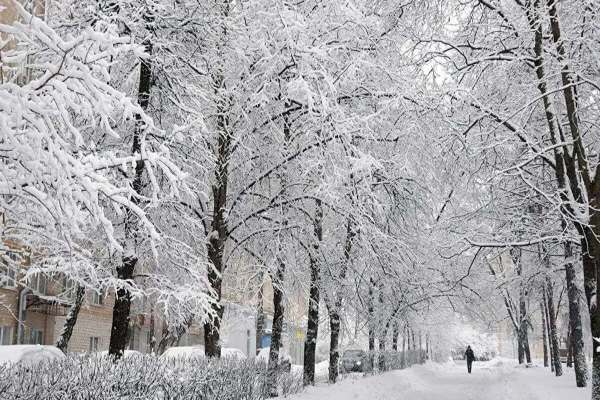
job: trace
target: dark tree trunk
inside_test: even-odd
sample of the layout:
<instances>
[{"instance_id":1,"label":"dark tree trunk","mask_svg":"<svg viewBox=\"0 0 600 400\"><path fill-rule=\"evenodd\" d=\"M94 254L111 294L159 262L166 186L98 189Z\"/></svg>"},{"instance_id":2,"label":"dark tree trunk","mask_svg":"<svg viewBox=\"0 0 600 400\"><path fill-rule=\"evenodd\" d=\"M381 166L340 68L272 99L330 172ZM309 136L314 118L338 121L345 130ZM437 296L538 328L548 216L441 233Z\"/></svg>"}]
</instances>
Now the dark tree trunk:
<instances>
[{"instance_id":1,"label":"dark tree trunk","mask_svg":"<svg viewBox=\"0 0 600 400\"><path fill-rule=\"evenodd\" d=\"M562 66L561 73L564 102L569 123L569 127L573 144L573 153L566 164L569 180L574 188L573 193L577 201L585 204L585 200L578 192L580 183L579 177L586 192L590 218L588 226L575 224L581 236L585 287L590 315L591 333L594 338L600 337L600 310L594 296L600 286L598 276L600 264L600 245L598 239L600 232L600 182L600 173L598 169L592 179L592 173L589 169L589 162L578 123L577 100L571 68L566 59L567 52L562 36L556 0L547 0L547 9L550 19L552 38L556 48L557 59ZM597 340L593 340L592 391L592 399L600 400L600 344Z\"/></svg>"},{"instance_id":2,"label":"dark tree trunk","mask_svg":"<svg viewBox=\"0 0 600 400\"><path fill-rule=\"evenodd\" d=\"M311 266L311 285L309 297L309 303L307 327L307 331L304 346L304 361L303 384L305 385L314 385L315 381L315 370L316 346L318 334L319 316L319 297L318 278L319 270L318 266ZM315 264L318 262L312 259L310 264Z\"/></svg>"},{"instance_id":3,"label":"dark tree trunk","mask_svg":"<svg viewBox=\"0 0 600 400\"><path fill-rule=\"evenodd\" d=\"M339 339L341 323L340 315L344 293L342 288L338 288L335 295L335 299L333 304L328 306L330 322L330 346L329 383L335 383L339 374ZM344 260L338 277L339 281L338 285L344 286L343 284L345 280L350 260L351 252L356 232L351 217L347 217L346 236L344 247Z\"/></svg>"},{"instance_id":4,"label":"dark tree trunk","mask_svg":"<svg viewBox=\"0 0 600 400\"><path fill-rule=\"evenodd\" d=\"M385 360L386 342L385 338L387 335L387 330L384 329L380 337L379 342L379 350L378 365L379 371L386 371L387 369Z\"/></svg>"},{"instance_id":5,"label":"dark tree trunk","mask_svg":"<svg viewBox=\"0 0 600 400\"><path fill-rule=\"evenodd\" d=\"M164 353L166 349L178 343L183 334L187 331L193 320L192 318L189 318L184 324L177 326L174 332L168 330L166 324L163 329L163 333L160 341L158 342L156 351L159 356Z\"/></svg>"},{"instance_id":6,"label":"dark tree trunk","mask_svg":"<svg viewBox=\"0 0 600 400\"><path fill-rule=\"evenodd\" d=\"M572 330L570 322L569 321L568 327L567 340L566 338L567 348L567 352L566 367L571 368L573 367L573 345L571 332Z\"/></svg>"},{"instance_id":7,"label":"dark tree trunk","mask_svg":"<svg viewBox=\"0 0 600 400\"><path fill-rule=\"evenodd\" d=\"M518 248L513 248L510 252L513 263L515 266L517 274L520 278L519 289L519 324L517 333L518 339L518 350L519 364L523 364L524 362L531 363L531 358L528 340L528 327L529 321L526 304L526 300L528 296L528 289L526 285L523 281L523 264L521 258L521 250Z\"/></svg>"},{"instance_id":8,"label":"dark tree trunk","mask_svg":"<svg viewBox=\"0 0 600 400\"><path fill-rule=\"evenodd\" d=\"M401 368L406 368L406 356L407 346L408 328L405 326L403 330L402 345L401 365Z\"/></svg>"},{"instance_id":9,"label":"dark tree trunk","mask_svg":"<svg viewBox=\"0 0 600 400\"><path fill-rule=\"evenodd\" d=\"M528 330L529 329L525 328L523 336L524 338L524 347L527 364L531 364L532 362L530 349L528 337Z\"/></svg>"},{"instance_id":10,"label":"dark tree trunk","mask_svg":"<svg viewBox=\"0 0 600 400\"><path fill-rule=\"evenodd\" d=\"M518 363L522 365L525 361L525 355L523 338L522 331L520 328L517 332L517 338L518 358Z\"/></svg>"},{"instance_id":11,"label":"dark tree trunk","mask_svg":"<svg viewBox=\"0 0 600 400\"><path fill-rule=\"evenodd\" d=\"M548 335L548 348L549 352L550 360L551 371L554 372L555 365L555 361L554 357L555 353L553 350L553 345L550 332L551 332L550 321L548 309L548 303L547 299L545 283L542 288L543 300L546 324L546 328Z\"/></svg>"},{"instance_id":12,"label":"dark tree trunk","mask_svg":"<svg viewBox=\"0 0 600 400\"><path fill-rule=\"evenodd\" d=\"M273 285L273 303L274 309L270 350L268 364L269 390L272 397L278 397L278 381L279 359L279 354L282 343L282 336L285 310L284 307L284 295L283 288L286 263L279 259L279 264L276 272L272 279Z\"/></svg>"},{"instance_id":13,"label":"dark tree trunk","mask_svg":"<svg viewBox=\"0 0 600 400\"><path fill-rule=\"evenodd\" d=\"M228 231L226 217L229 174L229 162L231 154L231 144L232 136L230 131L227 104L218 104L217 131L218 135L215 171L215 181L211 188L213 202L212 213L211 230L208 235L207 252L211 267L208 272L208 279L211 287L216 297L216 301L212 306L212 319L204 325L205 353L207 357L221 357L220 336L220 325L224 310L221 303L222 293L222 275L226 268L224 257L225 244L228 239ZM221 89L225 86L222 76L217 76L214 83L216 88Z\"/></svg>"},{"instance_id":14,"label":"dark tree trunk","mask_svg":"<svg viewBox=\"0 0 600 400\"><path fill-rule=\"evenodd\" d=\"M125 216L125 251L121 265L117 267L117 277L126 283L117 289L114 303L109 350L109 354L118 360L122 356L129 341L129 330L131 299L131 294L127 284L132 283L135 269L138 259L136 246L138 239L138 221L132 210L128 209ZM132 188L136 195L141 195L143 187L142 178L146 163L141 159L142 143L142 135L146 125L142 120L142 115L135 115L136 120L132 148L132 154L140 157L136 162L135 173L132 183ZM140 62L140 70L138 88L138 103L145 112L148 108L152 83L152 67L150 58L143 58ZM147 38L143 43L146 53L151 56L153 50L151 41ZM137 197L133 197L132 202L138 206L139 201ZM146 15L145 19L149 22L152 18Z\"/></svg>"},{"instance_id":15,"label":"dark tree trunk","mask_svg":"<svg viewBox=\"0 0 600 400\"><path fill-rule=\"evenodd\" d=\"M587 363L585 354L583 330L580 308L580 294L576 284L576 274L575 267L572 262L573 254L571 243L565 241L565 265L569 312L569 350L574 362L576 381L577 387L586 387L588 376Z\"/></svg>"},{"instance_id":16,"label":"dark tree trunk","mask_svg":"<svg viewBox=\"0 0 600 400\"><path fill-rule=\"evenodd\" d=\"M222 281L220 273L219 273L212 268L210 268L208 274L208 279L212 289L213 289L216 294L216 301L212 306L213 317L210 321L204 324L204 337L205 355L208 357L221 357L220 332L220 325L224 310L224 309L221 303L221 297Z\"/></svg>"},{"instance_id":17,"label":"dark tree trunk","mask_svg":"<svg viewBox=\"0 0 600 400\"><path fill-rule=\"evenodd\" d=\"M374 368L375 338L375 327L374 304L374 287L375 283L371 277L370 281L368 297L368 357L369 367L372 371Z\"/></svg>"},{"instance_id":18,"label":"dark tree trunk","mask_svg":"<svg viewBox=\"0 0 600 400\"><path fill-rule=\"evenodd\" d=\"M392 342L392 350L397 352L398 350L398 343L399 329L399 325L397 321L394 321L393 325Z\"/></svg>"},{"instance_id":19,"label":"dark tree trunk","mask_svg":"<svg viewBox=\"0 0 600 400\"><path fill-rule=\"evenodd\" d=\"M559 351L559 346L558 333L556 323L556 316L554 308L552 283L548 275L546 278L546 296L548 311L548 316L550 327L549 333L550 335L551 346L553 363L554 363L554 371L556 376L562 376L562 365L560 360Z\"/></svg>"},{"instance_id":20,"label":"dark tree trunk","mask_svg":"<svg viewBox=\"0 0 600 400\"><path fill-rule=\"evenodd\" d=\"M257 301L256 331L256 339L255 350L257 355L261 348L261 343L264 331L264 323L265 319L263 301L263 286L264 282L262 280L262 274L261 279L260 287L258 292Z\"/></svg>"},{"instance_id":21,"label":"dark tree trunk","mask_svg":"<svg viewBox=\"0 0 600 400\"><path fill-rule=\"evenodd\" d=\"M113 310L113 315L111 333L109 347L109 354L117 360L122 357L129 342L130 322L131 295L130 291L125 285L117 289ZM134 269L137 262L137 257L124 257L122 265L117 270L117 277L123 281L132 281Z\"/></svg>"},{"instance_id":22,"label":"dark tree trunk","mask_svg":"<svg viewBox=\"0 0 600 400\"><path fill-rule=\"evenodd\" d=\"M149 347L149 351L151 354L155 353L156 347L156 336L155 329L156 329L155 325L154 308L152 307L150 311L150 322L149 327L150 335L150 342L148 343Z\"/></svg>"},{"instance_id":23,"label":"dark tree trunk","mask_svg":"<svg viewBox=\"0 0 600 400\"><path fill-rule=\"evenodd\" d=\"M67 315L65 320L62 332L57 341L56 346L61 351L66 354L68 346L69 341L72 335L73 330L76 323L81 306L83 304L85 293L85 288L79 284L76 289L75 296L73 302Z\"/></svg>"},{"instance_id":24,"label":"dark tree trunk","mask_svg":"<svg viewBox=\"0 0 600 400\"><path fill-rule=\"evenodd\" d=\"M318 334L319 320L319 311L320 295L319 282L320 268L319 259L320 244L322 240L322 224L323 212L320 200L316 199L316 208L314 228L314 232L315 238L313 246L314 251L310 258L310 269L311 273L307 324L307 332L304 345L304 358L303 385L314 385L315 381L315 369L316 347Z\"/></svg>"},{"instance_id":25,"label":"dark tree trunk","mask_svg":"<svg viewBox=\"0 0 600 400\"><path fill-rule=\"evenodd\" d=\"M549 355L548 348L548 340L547 327L545 314L545 307L543 303L541 303L540 306L541 316L542 322L543 344L543 357L544 367L548 367L549 366L548 353Z\"/></svg>"}]
</instances>

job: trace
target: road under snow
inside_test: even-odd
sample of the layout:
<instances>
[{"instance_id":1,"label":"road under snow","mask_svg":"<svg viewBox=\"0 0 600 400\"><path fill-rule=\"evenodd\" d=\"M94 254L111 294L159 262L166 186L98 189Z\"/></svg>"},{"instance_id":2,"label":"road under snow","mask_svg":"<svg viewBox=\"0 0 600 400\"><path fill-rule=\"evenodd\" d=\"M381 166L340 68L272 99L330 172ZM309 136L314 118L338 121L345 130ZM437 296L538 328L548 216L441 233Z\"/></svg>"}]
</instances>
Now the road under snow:
<instances>
[{"instance_id":1,"label":"road under snow","mask_svg":"<svg viewBox=\"0 0 600 400\"><path fill-rule=\"evenodd\" d=\"M572 369L567 369L562 377L554 377L547 368L539 367L525 368L517 367L512 360L494 360L490 362L474 364L473 374L468 375L464 364L439 364L431 363L400 371L394 371L376 376L351 375L335 385L320 385L292 397L293 400L564 400L586 400L590 398L590 389L579 389L575 387Z\"/></svg>"}]
</instances>

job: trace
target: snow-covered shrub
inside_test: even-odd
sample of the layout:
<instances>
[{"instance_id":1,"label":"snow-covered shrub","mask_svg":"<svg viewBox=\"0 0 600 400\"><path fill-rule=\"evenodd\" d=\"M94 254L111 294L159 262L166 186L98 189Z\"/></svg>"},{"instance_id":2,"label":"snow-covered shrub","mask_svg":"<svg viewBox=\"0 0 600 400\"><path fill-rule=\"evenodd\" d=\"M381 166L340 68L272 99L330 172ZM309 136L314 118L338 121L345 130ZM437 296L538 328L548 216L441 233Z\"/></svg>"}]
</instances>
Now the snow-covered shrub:
<instances>
[{"instance_id":1,"label":"snow-covered shrub","mask_svg":"<svg viewBox=\"0 0 600 400\"><path fill-rule=\"evenodd\" d=\"M151 356L145 355L125 358L115 363L108 357L71 357L55 362L47 362L31 367L16 365L0 366L0 398L4 400L29 399L89 399L102 400L125 399L178 400L191 399L214 400L259 400L269 397L266 364L250 360L190 358L178 360L166 360ZM280 386L284 395L300 390L302 386L302 377L283 373L280 377Z\"/></svg>"}]
</instances>

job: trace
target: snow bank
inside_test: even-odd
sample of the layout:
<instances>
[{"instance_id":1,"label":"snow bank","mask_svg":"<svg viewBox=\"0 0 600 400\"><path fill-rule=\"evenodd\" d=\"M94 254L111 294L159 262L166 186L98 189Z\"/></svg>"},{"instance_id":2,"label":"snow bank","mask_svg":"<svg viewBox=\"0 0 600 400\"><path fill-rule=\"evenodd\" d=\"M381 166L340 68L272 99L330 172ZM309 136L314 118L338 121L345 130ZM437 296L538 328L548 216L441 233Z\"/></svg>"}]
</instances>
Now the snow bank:
<instances>
[{"instance_id":1,"label":"snow bank","mask_svg":"<svg viewBox=\"0 0 600 400\"><path fill-rule=\"evenodd\" d=\"M33 364L41 362L62 359L66 357L59 349L54 346L34 345L2 345L0 348L0 364L9 363L20 363Z\"/></svg>"},{"instance_id":2,"label":"snow bank","mask_svg":"<svg viewBox=\"0 0 600 400\"><path fill-rule=\"evenodd\" d=\"M188 346L172 347L166 350L161 356L161 358L166 359L172 359L195 358L205 358L205 350L204 346L199 345L197 346Z\"/></svg>"}]
</instances>

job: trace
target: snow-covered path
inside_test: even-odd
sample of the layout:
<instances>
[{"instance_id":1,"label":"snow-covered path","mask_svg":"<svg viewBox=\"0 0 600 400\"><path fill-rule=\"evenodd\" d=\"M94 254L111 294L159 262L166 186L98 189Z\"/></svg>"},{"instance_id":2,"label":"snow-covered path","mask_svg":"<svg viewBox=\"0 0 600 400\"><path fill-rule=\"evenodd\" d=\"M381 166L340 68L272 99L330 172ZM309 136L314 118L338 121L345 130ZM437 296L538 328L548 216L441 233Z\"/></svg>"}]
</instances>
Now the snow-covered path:
<instances>
[{"instance_id":1,"label":"snow-covered path","mask_svg":"<svg viewBox=\"0 0 600 400\"><path fill-rule=\"evenodd\" d=\"M472 375L467 374L465 364L431 364L413 367L402 371L394 371L378 376L364 377L358 374L349 377L336 385L324 385L309 389L305 392L292 397L293 400L557 400L561 399L578 400L587 400L590 396L589 389L576 389L571 370L567 370L565 376L556 379L549 370L540 367L528 368L516 368L512 361L497 361L488 363L476 363Z\"/></svg>"}]
</instances>

